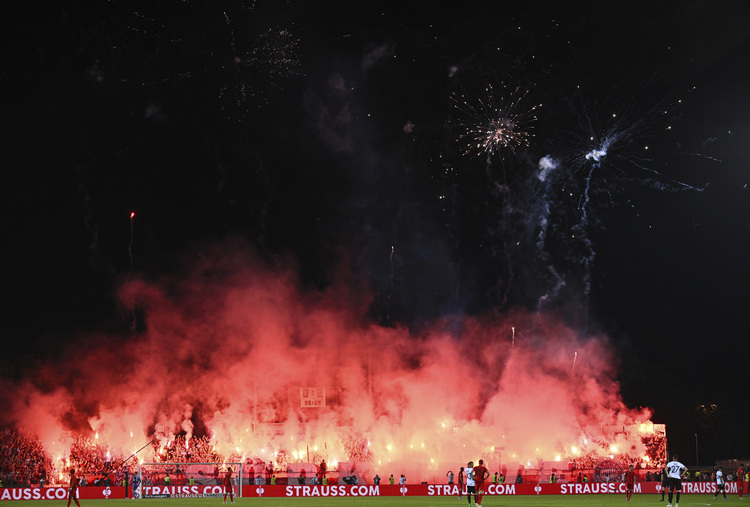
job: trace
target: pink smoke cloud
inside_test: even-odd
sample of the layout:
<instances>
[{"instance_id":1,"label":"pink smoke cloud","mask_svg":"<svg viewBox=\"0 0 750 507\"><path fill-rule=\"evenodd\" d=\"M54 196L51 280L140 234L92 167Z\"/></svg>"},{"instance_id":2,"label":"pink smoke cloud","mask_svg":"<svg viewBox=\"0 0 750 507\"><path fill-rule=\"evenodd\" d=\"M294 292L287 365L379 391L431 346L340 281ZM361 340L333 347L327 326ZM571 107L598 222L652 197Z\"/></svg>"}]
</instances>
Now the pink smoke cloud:
<instances>
[{"instance_id":1,"label":"pink smoke cloud","mask_svg":"<svg viewBox=\"0 0 750 507\"><path fill-rule=\"evenodd\" d=\"M495 461L525 463L545 459L574 459L589 455L627 454L638 460L647 453L639 438L652 427L649 409L630 409L621 401L614 352L604 336L581 336L552 316L515 310L511 316L466 317L449 331L439 320L416 334L403 327L384 328L366 318L372 295L348 282L343 274L324 292L299 286L293 262L286 260L271 267L242 242L231 242L206 252L200 262L159 280L130 279L119 288L118 299L125 313L138 306L145 316L145 329L135 335L83 337L57 361L44 364L39 377L14 386L12 423L38 435L52 452L66 454L66 432L95 432L114 452L130 453L154 436L163 445L180 435L208 435L220 453L252 457L275 451L306 457L311 449L331 463L351 460L352 446L365 446L372 466L385 469L389 463L421 463L428 469L481 457ZM325 407L303 407L302 388L325 389Z\"/></svg>"}]
</instances>

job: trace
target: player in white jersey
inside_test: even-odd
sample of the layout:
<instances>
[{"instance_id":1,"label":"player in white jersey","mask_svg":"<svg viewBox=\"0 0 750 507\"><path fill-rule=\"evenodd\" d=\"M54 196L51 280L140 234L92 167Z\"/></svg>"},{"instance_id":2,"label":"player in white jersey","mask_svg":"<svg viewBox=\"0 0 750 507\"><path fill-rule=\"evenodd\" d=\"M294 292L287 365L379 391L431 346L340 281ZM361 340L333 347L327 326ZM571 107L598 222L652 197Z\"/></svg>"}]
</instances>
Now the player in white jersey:
<instances>
[{"instance_id":1,"label":"player in white jersey","mask_svg":"<svg viewBox=\"0 0 750 507\"><path fill-rule=\"evenodd\" d=\"M723 467L719 466L716 472L716 482L717 492L713 498L715 501L719 492L723 494L724 499L727 499L726 495L725 486L725 481L723 471Z\"/></svg>"},{"instance_id":2,"label":"player in white jersey","mask_svg":"<svg viewBox=\"0 0 750 507\"><path fill-rule=\"evenodd\" d=\"M672 505L673 494L675 490L677 491L675 500L675 507L679 506L680 495L682 488L682 477L687 474L687 469L683 464L678 461L678 455L674 454L670 462L665 467L666 471L669 491L668 492L668 507Z\"/></svg>"},{"instance_id":3,"label":"player in white jersey","mask_svg":"<svg viewBox=\"0 0 750 507\"><path fill-rule=\"evenodd\" d=\"M469 461L465 470L467 490L467 497L469 506L471 506L471 499L473 494L475 501L476 506L476 494L475 481L473 477L472 478L473 466L474 466L473 461Z\"/></svg>"}]
</instances>

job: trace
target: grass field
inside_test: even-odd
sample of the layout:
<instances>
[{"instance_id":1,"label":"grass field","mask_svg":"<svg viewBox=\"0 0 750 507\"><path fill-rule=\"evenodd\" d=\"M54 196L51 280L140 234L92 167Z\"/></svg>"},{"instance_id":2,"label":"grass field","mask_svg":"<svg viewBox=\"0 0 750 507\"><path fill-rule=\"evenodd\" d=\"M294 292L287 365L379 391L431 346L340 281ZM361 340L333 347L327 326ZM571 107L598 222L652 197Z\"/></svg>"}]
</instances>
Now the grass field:
<instances>
[{"instance_id":1,"label":"grass field","mask_svg":"<svg viewBox=\"0 0 750 507\"><path fill-rule=\"evenodd\" d=\"M381 497L302 498L238 498L235 505L243 505L255 507L428 507L467 507L467 502L465 497L460 500L455 497L401 497L385 496ZM631 502L626 502L624 495L616 494L593 494L591 495L547 495L485 496L482 507L547 507L612 506L643 507L648 506L665 507L667 502L661 502L661 496L656 494L633 495ZM195 507L215 507L223 505L221 498L184 498L180 499L145 499L137 500L115 499L80 500L81 507L174 507L178 506ZM715 501L712 494L686 494L681 497L681 507L719 507L739 503L738 497L734 495L729 496L726 502L720 497ZM3 501L0 505L31 507L37 507L66 504L68 500L24 500L22 501ZM750 498L741 501L750 504Z\"/></svg>"}]
</instances>

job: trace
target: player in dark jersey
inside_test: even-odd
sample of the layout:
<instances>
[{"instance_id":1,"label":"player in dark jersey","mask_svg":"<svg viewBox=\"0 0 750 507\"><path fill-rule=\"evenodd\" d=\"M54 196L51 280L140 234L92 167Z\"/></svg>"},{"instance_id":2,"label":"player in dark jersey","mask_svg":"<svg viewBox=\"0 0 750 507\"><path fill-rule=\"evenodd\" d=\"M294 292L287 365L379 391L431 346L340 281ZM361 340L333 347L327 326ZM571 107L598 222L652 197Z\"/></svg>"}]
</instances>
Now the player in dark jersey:
<instances>
[{"instance_id":1,"label":"player in dark jersey","mask_svg":"<svg viewBox=\"0 0 750 507\"><path fill-rule=\"evenodd\" d=\"M668 489L668 485L667 474L665 467L661 471L660 476L661 490L662 496L661 501L663 502L665 499L665 495Z\"/></svg>"},{"instance_id":2,"label":"player in dark jersey","mask_svg":"<svg viewBox=\"0 0 750 507\"><path fill-rule=\"evenodd\" d=\"M482 459L480 459L477 466L472 469L472 475L475 482L475 502L477 507L481 507L482 497L485 491L485 481L490 475L489 471L486 468Z\"/></svg>"},{"instance_id":3,"label":"player in dark jersey","mask_svg":"<svg viewBox=\"0 0 750 507\"><path fill-rule=\"evenodd\" d=\"M224 504L226 504L227 495L229 495L231 503L235 503L233 499L233 489L232 468L228 466L224 479Z\"/></svg>"},{"instance_id":4,"label":"player in dark jersey","mask_svg":"<svg viewBox=\"0 0 750 507\"><path fill-rule=\"evenodd\" d=\"M70 483L68 491L68 498L67 507L69 507L72 499L78 507L81 507L77 497L78 493L79 480L75 473L75 469L70 468Z\"/></svg>"},{"instance_id":5,"label":"player in dark jersey","mask_svg":"<svg viewBox=\"0 0 750 507\"><path fill-rule=\"evenodd\" d=\"M136 472L133 476L131 481L132 487L133 496L131 497L134 499L138 498L140 494L139 487L140 487L141 481L140 475Z\"/></svg>"}]
</instances>

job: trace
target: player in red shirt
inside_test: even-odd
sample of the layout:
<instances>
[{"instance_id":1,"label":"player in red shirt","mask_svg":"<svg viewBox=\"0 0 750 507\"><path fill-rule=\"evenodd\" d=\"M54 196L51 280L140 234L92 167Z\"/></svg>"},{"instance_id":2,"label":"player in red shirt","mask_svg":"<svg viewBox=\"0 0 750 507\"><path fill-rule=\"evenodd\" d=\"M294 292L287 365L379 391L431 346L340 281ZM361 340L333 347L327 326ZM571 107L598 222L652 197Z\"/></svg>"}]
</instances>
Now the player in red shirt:
<instances>
[{"instance_id":1,"label":"player in red shirt","mask_svg":"<svg viewBox=\"0 0 750 507\"><path fill-rule=\"evenodd\" d=\"M75 469L70 468L70 485L68 491L68 498L67 507L70 507L71 500L74 500L76 505L80 507L80 504L77 498L78 488L79 484L79 480L75 473Z\"/></svg>"},{"instance_id":2,"label":"player in red shirt","mask_svg":"<svg viewBox=\"0 0 750 507\"><path fill-rule=\"evenodd\" d=\"M628 470L624 474L626 486L626 499L628 502L631 498L634 488L635 477L635 473L632 465L630 465Z\"/></svg>"},{"instance_id":3,"label":"player in red shirt","mask_svg":"<svg viewBox=\"0 0 750 507\"><path fill-rule=\"evenodd\" d=\"M737 487L740 499L744 498L743 497L743 492L745 484L745 471L741 463L736 472L737 482Z\"/></svg>"},{"instance_id":4,"label":"player in red shirt","mask_svg":"<svg viewBox=\"0 0 750 507\"><path fill-rule=\"evenodd\" d=\"M459 492L458 499L461 499L461 495L463 494L464 488L464 467L460 467L460 469L458 475L458 484Z\"/></svg>"},{"instance_id":5,"label":"player in red shirt","mask_svg":"<svg viewBox=\"0 0 750 507\"><path fill-rule=\"evenodd\" d=\"M489 471L486 468L482 459L480 459L477 466L474 467L472 471L472 475L475 482L475 502L477 507L481 507L482 497L485 491L485 481L490 475Z\"/></svg>"},{"instance_id":6,"label":"player in red shirt","mask_svg":"<svg viewBox=\"0 0 750 507\"><path fill-rule=\"evenodd\" d=\"M235 503L233 499L233 488L232 471L232 467L227 467L227 471L225 475L224 482L224 504L226 504L227 493L230 497L231 503Z\"/></svg>"}]
</instances>

